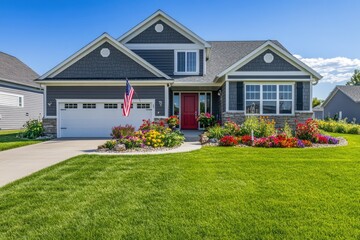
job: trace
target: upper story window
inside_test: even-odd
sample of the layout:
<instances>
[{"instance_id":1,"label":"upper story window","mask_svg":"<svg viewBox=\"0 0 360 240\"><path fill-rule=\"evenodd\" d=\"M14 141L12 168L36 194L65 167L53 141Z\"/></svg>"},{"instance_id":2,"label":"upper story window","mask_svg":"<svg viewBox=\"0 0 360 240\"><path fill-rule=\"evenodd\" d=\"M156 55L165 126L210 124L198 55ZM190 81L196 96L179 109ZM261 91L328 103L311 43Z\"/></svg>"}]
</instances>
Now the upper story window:
<instances>
[{"instance_id":1,"label":"upper story window","mask_svg":"<svg viewBox=\"0 0 360 240\"><path fill-rule=\"evenodd\" d=\"M180 75L189 75L198 74L199 72L199 51L197 50L176 50L175 53L175 74Z\"/></svg>"},{"instance_id":2,"label":"upper story window","mask_svg":"<svg viewBox=\"0 0 360 240\"><path fill-rule=\"evenodd\" d=\"M23 107L24 105L24 96L10 93L0 92L0 105L2 106L19 107Z\"/></svg>"},{"instance_id":3,"label":"upper story window","mask_svg":"<svg viewBox=\"0 0 360 240\"><path fill-rule=\"evenodd\" d=\"M273 84L250 84L246 86L246 114L269 114L273 115L280 114L293 114L293 107L294 103L293 96L293 85L281 84L277 85Z\"/></svg>"}]
</instances>

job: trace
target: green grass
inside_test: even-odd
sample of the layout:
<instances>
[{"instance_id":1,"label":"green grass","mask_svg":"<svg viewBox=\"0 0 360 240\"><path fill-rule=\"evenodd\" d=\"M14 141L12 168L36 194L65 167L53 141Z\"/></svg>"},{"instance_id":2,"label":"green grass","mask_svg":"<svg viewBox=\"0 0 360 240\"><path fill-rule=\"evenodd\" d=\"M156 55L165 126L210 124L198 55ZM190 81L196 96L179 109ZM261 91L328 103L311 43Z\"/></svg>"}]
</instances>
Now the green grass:
<instances>
[{"instance_id":1,"label":"green grass","mask_svg":"<svg viewBox=\"0 0 360 240\"><path fill-rule=\"evenodd\" d=\"M45 140L36 140L22 139L15 137L22 131L20 130L0 130L0 151L2 151L14 148L20 147L37 143L44 141Z\"/></svg>"},{"instance_id":2,"label":"green grass","mask_svg":"<svg viewBox=\"0 0 360 240\"><path fill-rule=\"evenodd\" d=\"M208 147L195 152L168 155L128 156L106 156L88 155L78 156L0 189L0 239L360 239L360 136L346 135L350 145L345 147L317 149L279 149Z\"/></svg>"}]
</instances>

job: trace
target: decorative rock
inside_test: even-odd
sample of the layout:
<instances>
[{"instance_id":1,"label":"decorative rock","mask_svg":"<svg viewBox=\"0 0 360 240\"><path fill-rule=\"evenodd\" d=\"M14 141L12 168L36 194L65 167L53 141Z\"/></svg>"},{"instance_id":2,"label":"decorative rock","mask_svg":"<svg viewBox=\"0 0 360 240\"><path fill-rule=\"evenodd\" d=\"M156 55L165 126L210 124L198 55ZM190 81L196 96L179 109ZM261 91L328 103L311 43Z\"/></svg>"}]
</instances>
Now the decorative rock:
<instances>
[{"instance_id":1,"label":"decorative rock","mask_svg":"<svg viewBox=\"0 0 360 240\"><path fill-rule=\"evenodd\" d=\"M214 138L213 138L208 141L211 143L218 143L218 139Z\"/></svg>"},{"instance_id":2,"label":"decorative rock","mask_svg":"<svg viewBox=\"0 0 360 240\"><path fill-rule=\"evenodd\" d=\"M115 144L114 151L120 152L125 151L126 151L126 146L123 144L117 144L116 146Z\"/></svg>"},{"instance_id":3,"label":"decorative rock","mask_svg":"<svg viewBox=\"0 0 360 240\"><path fill-rule=\"evenodd\" d=\"M201 134L200 136L200 140L199 140L201 144L205 144L209 142L209 140L208 136L205 135L207 134Z\"/></svg>"}]
</instances>

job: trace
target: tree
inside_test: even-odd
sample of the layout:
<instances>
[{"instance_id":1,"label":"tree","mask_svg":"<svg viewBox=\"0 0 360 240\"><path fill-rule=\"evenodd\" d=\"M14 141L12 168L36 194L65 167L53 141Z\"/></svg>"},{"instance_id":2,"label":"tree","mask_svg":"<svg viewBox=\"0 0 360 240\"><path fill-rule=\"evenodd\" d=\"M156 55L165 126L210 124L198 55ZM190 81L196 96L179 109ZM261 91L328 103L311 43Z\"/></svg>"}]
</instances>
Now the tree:
<instances>
[{"instance_id":1,"label":"tree","mask_svg":"<svg viewBox=\"0 0 360 240\"><path fill-rule=\"evenodd\" d=\"M315 107L322 104L324 101L324 100L319 99L315 97L314 99L313 97L312 103L312 107Z\"/></svg>"},{"instance_id":2,"label":"tree","mask_svg":"<svg viewBox=\"0 0 360 240\"><path fill-rule=\"evenodd\" d=\"M353 76L352 76L350 81L349 81L345 84L348 85L359 86L360 84L360 69L355 69L354 72Z\"/></svg>"}]
</instances>

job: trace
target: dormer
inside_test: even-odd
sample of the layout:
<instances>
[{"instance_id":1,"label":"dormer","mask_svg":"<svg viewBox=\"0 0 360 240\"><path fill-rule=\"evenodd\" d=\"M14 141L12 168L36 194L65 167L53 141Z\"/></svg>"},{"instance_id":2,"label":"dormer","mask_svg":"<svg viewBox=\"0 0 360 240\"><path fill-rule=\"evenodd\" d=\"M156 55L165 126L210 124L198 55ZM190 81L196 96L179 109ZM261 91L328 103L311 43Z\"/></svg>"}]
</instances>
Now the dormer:
<instances>
[{"instance_id":1,"label":"dormer","mask_svg":"<svg viewBox=\"0 0 360 240\"><path fill-rule=\"evenodd\" d=\"M165 73L170 76L175 76L205 75L206 63L211 45L193 32L178 22L162 11L159 10L126 33L117 40L140 56Z\"/></svg>"}]
</instances>

